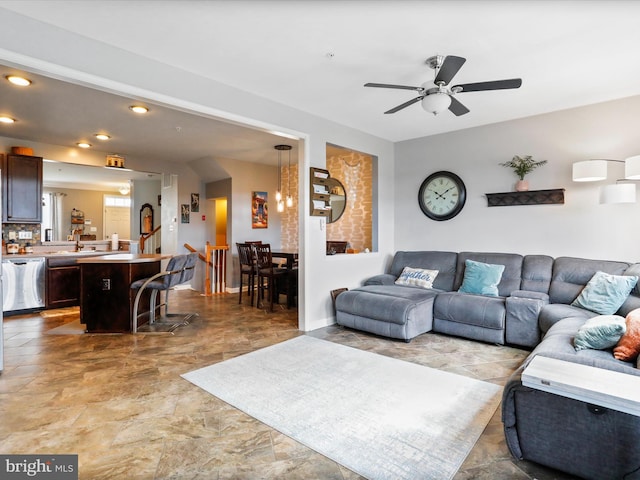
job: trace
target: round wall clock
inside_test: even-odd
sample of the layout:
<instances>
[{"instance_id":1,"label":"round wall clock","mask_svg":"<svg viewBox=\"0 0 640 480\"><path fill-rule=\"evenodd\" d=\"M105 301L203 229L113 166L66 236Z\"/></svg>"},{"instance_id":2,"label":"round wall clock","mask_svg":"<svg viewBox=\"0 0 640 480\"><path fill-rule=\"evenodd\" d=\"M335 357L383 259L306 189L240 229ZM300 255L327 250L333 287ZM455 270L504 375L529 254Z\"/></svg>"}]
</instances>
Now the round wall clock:
<instances>
[{"instance_id":1,"label":"round wall clock","mask_svg":"<svg viewBox=\"0 0 640 480\"><path fill-rule=\"evenodd\" d=\"M430 218L437 221L441 221L448 220L456 216L463 209L466 199L466 188L464 183L460 177L453 173L446 171L439 171L430 175L423 181L418 194L418 199L419 205L423 213Z\"/></svg>"}]
</instances>

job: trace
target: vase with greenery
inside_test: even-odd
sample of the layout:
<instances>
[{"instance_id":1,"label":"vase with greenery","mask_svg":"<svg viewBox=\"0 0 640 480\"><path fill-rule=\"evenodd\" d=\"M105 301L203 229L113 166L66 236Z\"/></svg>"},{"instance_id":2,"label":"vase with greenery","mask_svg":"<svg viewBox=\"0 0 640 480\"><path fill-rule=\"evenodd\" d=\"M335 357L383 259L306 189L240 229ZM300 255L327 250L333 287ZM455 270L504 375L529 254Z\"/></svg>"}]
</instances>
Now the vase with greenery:
<instances>
[{"instance_id":1,"label":"vase with greenery","mask_svg":"<svg viewBox=\"0 0 640 480\"><path fill-rule=\"evenodd\" d=\"M525 179L526 175L535 169L546 164L548 160L537 161L533 160L532 156L528 155L523 157L515 155L510 161L502 163L499 165L513 169L514 173L519 177L519 181L516 185L516 191L524 191L528 190L528 183Z\"/></svg>"}]
</instances>

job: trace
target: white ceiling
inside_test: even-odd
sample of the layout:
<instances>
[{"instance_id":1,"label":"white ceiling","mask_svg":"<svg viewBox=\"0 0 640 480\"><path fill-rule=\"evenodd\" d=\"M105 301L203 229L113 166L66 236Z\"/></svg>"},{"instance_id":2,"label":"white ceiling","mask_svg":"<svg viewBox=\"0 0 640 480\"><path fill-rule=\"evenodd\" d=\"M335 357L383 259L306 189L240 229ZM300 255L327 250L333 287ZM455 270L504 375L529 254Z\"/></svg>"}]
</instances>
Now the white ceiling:
<instances>
[{"instance_id":1,"label":"white ceiling","mask_svg":"<svg viewBox=\"0 0 640 480\"><path fill-rule=\"evenodd\" d=\"M628 1L402 1L138 1L0 1L0 7L215 80L392 141L399 141L640 94L640 57L636 51L640 41L640 2ZM127 99L115 103L106 93L57 85L72 95L82 95L84 130L72 132L71 107L67 105L48 121L47 129L37 125L42 141L58 143L93 134L97 128L114 128L110 150L162 156L179 148L185 161L211 154L251 161L273 161L274 138L266 133L220 124L209 119L154 107L156 128L141 130L135 119L126 116ZM419 103L390 116L383 112L414 97L414 91L364 88L366 82L418 85L433 78L433 72L424 64L427 57L436 54L461 56L468 59L451 84L521 77L524 85L518 90L460 93L457 98L472 111L458 118L448 111L435 117L421 109ZM93 108L107 122L105 127L90 123ZM218 130L228 140L215 142ZM131 143L134 132L141 148ZM0 89L2 107L7 98ZM121 118L119 132L113 122ZM51 107L51 97L47 95L47 108Z\"/></svg>"}]
</instances>

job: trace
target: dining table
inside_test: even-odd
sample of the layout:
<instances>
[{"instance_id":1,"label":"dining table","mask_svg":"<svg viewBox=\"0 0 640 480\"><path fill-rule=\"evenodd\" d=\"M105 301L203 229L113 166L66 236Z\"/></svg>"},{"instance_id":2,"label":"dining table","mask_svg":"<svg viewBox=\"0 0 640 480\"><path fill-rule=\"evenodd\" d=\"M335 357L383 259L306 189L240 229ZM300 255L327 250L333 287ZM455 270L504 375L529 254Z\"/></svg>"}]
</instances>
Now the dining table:
<instances>
[{"instance_id":1,"label":"dining table","mask_svg":"<svg viewBox=\"0 0 640 480\"><path fill-rule=\"evenodd\" d=\"M283 263L279 263L279 268L286 269L286 273L282 277L282 282L276 287L277 291L286 293L287 299L287 308L291 308L294 304L295 297L297 296L298 276L298 252L290 250L276 250L271 252L272 259L284 259Z\"/></svg>"}]
</instances>

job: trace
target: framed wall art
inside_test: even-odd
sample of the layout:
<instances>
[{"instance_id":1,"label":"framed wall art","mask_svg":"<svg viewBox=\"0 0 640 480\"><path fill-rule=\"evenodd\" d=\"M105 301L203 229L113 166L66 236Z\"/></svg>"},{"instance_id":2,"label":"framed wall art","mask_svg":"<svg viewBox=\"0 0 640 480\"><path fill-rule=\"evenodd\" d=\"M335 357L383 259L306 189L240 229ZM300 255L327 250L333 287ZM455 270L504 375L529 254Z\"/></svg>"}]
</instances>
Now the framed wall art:
<instances>
[{"instance_id":1,"label":"framed wall art","mask_svg":"<svg viewBox=\"0 0 640 480\"><path fill-rule=\"evenodd\" d=\"M255 191L252 194L251 206L252 216L252 228L257 229L268 228L268 196L267 192Z\"/></svg>"},{"instance_id":2,"label":"framed wall art","mask_svg":"<svg viewBox=\"0 0 640 480\"><path fill-rule=\"evenodd\" d=\"M199 193L191 193L191 212L199 212Z\"/></svg>"},{"instance_id":3,"label":"framed wall art","mask_svg":"<svg viewBox=\"0 0 640 480\"><path fill-rule=\"evenodd\" d=\"M188 204L182 204L181 207L181 223L190 223L190 205Z\"/></svg>"}]
</instances>

